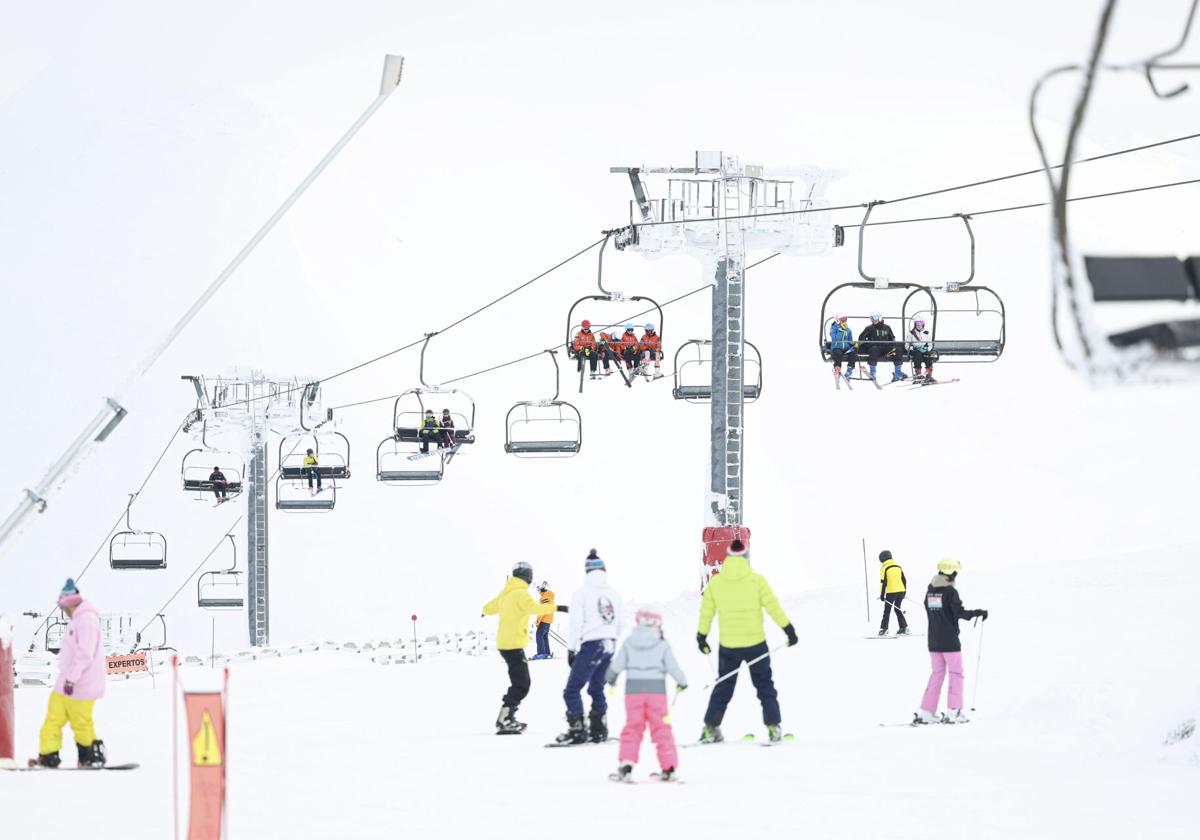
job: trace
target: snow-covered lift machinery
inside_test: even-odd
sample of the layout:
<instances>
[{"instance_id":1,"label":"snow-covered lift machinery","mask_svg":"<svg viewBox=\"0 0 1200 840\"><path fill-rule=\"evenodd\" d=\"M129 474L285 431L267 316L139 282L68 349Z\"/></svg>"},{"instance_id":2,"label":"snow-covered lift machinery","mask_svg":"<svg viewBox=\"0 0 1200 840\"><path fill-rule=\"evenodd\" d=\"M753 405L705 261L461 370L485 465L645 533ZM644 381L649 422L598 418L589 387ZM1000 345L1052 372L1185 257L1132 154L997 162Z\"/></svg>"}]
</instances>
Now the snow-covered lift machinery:
<instances>
[{"instance_id":1,"label":"snow-covered lift machinery","mask_svg":"<svg viewBox=\"0 0 1200 840\"><path fill-rule=\"evenodd\" d=\"M749 250L766 249L795 256L821 254L834 246L833 226L823 192L836 173L820 168L781 169L776 173L789 179L766 178L763 166L742 164L736 156L717 151L697 151L690 166L611 167L610 172L627 175L633 190L630 226L617 233L614 243L619 251L630 247L650 258L686 252L701 261L704 275L712 282L710 482L706 498L703 579L722 561L733 534L748 538L748 530L743 526L745 359L743 274ZM666 196L652 200L645 179L652 175L666 175Z\"/></svg>"}]
</instances>

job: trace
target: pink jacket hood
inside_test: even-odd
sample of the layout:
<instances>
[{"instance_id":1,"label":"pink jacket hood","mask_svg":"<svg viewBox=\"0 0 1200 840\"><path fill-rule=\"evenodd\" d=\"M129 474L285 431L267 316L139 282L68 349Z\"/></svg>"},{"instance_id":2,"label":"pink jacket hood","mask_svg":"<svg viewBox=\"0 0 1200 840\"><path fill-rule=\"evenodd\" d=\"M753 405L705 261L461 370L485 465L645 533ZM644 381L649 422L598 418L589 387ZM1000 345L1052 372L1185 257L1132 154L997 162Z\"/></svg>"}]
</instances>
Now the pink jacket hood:
<instances>
[{"instance_id":1,"label":"pink jacket hood","mask_svg":"<svg viewBox=\"0 0 1200 840\"><path fill-rule=\"evenodd\" d=\"M69 681L74 684L73 700L94 700L104 696L107 668L98 612L90 601L84 600L75 610L63 638L58 661L59 673L53 690L64 695L64 682Z\"/></svg>"}]
</instances>

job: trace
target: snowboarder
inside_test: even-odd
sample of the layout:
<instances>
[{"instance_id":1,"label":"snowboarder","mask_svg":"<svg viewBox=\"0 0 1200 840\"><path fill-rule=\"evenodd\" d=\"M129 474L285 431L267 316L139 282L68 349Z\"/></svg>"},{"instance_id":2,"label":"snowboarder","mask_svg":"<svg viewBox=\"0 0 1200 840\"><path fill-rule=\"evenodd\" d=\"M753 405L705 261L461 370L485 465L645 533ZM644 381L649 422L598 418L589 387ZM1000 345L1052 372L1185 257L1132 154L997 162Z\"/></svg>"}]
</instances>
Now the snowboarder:
<instances>
[{"instance_id":1,"label":"snowboarder","mask_svg":"<svg viewBox=\"0 0 1200 840\"><path fill-rule=\"evenodd\" d=\"M956 581L961 565L958 561L946 558L939 561L936 574L929 585L925 597L925 607L928 620L928 645L932 668L920 709L915 715L913 724L927 724L937 722L936 712L945 675L949 670L948 711L939 721L947 723L961 723L969 721L963 712L964 680L958 622L978 617L986 621L988 617L987 609L965 610L956 588Z\"/></svg>"},{"instance_id":2,"label":"snowboarder","mask_svg":"<svg viewBox=\"0 0 1200 840\"><path fill-rule=\"evenodd\" d=\"M721 628L718 652L718 677L733 674L715 685L705 714L701 743L724 741L720 728L726 708L733 695L741 663L764 657L749 667L750 676L763 709L763 717L771 742L782 741L781 714L773 681L762 617L764 609L786 634L788 647L799 642L796 632L764 577L751 570L744 543L734 538L720 571L711 578L703 594L697 638L698 648L706 655L712 652L706 640L714 617L719 615Z\"/></svg>"},{"instance_id":3,"label":"snowboarder","mask_svg":"<svg viewBox=\"0 0 1200 840\"><path fill-rule=\"evenodd\" d=\"M63 638L58 660L59 673L49 700L47 714L39 735L39 756L29 760L29 766L58 767L61 762L59 753L62 743L62 727L69 723L76 743L79 767L104 766L106 759L103 742L96 738L93 715L95 701L104 696L107 669L98 612L90 602L83 599L73 579L68 578L60 593L57 603L70 620Z\"/></svg>"},{"instance_id":4,"label":"snowboarder","mask_svg":"<svg viewBox=\"0 0 1200 840\"><path fill-rule=\"evenodd\" d=\"M852 331L848 325L846 315L838 315L830 326L830 340L829 347L834 366L834 375L843 375L847 380L851 378L857 359L857 355ZM842 363L846 363L846 369L844 375L842 371Z\"/></svg>"},{"instance_id":5,"label":"snowboarder","mask_svg":"<svg viewBox=\"0 0 1200 840\"><path fill-rule=\"evenodd\" d=\"M640 348L643 360L643 374L650 379L649 363L653 361L653 379L662 378L661 367L661 360L663 356L661 338L655 331L654 323L647 323L644 328L644 332L640 340Z\"/></svg>"},{"instance_id":6,"label":"snowboarder","mask_svg":"<svg viewBox=\"0 0 1200 840\"><path fill-rule=\"evenodd\" d=\"M218 465L214 467L208 479L210 483L215 496L219 502L227 500L227 491L228 483L226 477Z\"/></svg>"},{"instance_id":7,"label":"snowboarder","mask_svg":"<svg viewBox=\"0 0 1200 840\"><path fill-rule=\"evenodd\" d=\"M600 742L607 740L608 734L606 715L607 705L604 689L606 671L612 659L623 616L619 597L607 583L606 566L595 549L591 549L585 561L585 578L583 587L574 593L569 610L568 663L571 668L563 694L567 712L568 730L555 739L559 744L579 744L587 741ZM588 727L584 726L582 692L585 686L591 699Z\"/></svg>"},{"instance_id":8,"label":"snowboarder","mask_svg":"<svg viewBox=\"0 0 1200 840\"><path fill-rule=\"evenodd\" d=\"M314 477L316 484L316 492L321 492L322 488L322 479L319 468L319 463L318 459L315 455L313 449L309 448L303 460L301 475L307 479L308 488L312 491L314 484Z\"/></svg>"},{"instance_id":9,"label":"snowboarder","mask_svg":"<svg viewBox=\"0 0 1200 840\"><path fill-rule=\"evenodd\" d=\"M531 681L525 650L528 640L528 619L530 615L553 614L553 606L535 602L528 590L533 578L533 568L526 562L521 561L514 565L511 576L499 594L482 608L482 615L500 615L495 644L507 667L510 685L502 700L502 707L495 724L498 735L521 734L527 725L516 720L515 715L521 702L529 692Z\"/></svg>"},{"instance_id":10,"label":"snowboarder","mask_svg":"<svg viewBox=\"0 0 1200 840\"><path fill-rule=\"evenodd\" d=\"M894 561L891 550L884 550L879 553L880 569L880 600L884 602L882 621L878 635L886 637L891 611L894 606L899 625L896 635L909 635L907 620L901 608L906 592L907 583L902 567Z\"/></svg>"},{"instance_id":11,"label":"snowboarder","mask_svg":"<svg viewBox=\"0 0 1200 840\"><path fill-rule=\"evenodd\" d=\"M441 440L440 429L437 418L431 409L426 409L423 416L419 436L421 443L420 452L427 454L429 450L429 444L432 442L441 449Z\"/></svg>"},{"instance_id":12,"label":"snowboarder","mask_svg":"<svg viewBox=\"0 0 1200 840\"><path fill-rule=\"evenodd\" d=\"M595 337L591 330L590 321L584 320L581 325L581 329L576 334L569 349L569 355L577 360L577 372L582 372L585 358L588 362L591 375L595 378L597 371L597 358Z\"/></svg>"},{"instance_id":13,"label":"snowboarder","mask_svg":"<svg viewBox=\"0 0 1200 840\"><path fill-rule=\"evenodd\" d=\"M455 426L449 408L443 409L439 427L442 431L438 444L438 448L446 448L453 447L455 443Z\"/></svg>"},{"instance_id":14,"label":"snowboarder","mask_svg":"<svg viewBox=\"0 0 1200 840\"><path fill-rule=\"evenodd\" d=\"M626 671L625 699L626 723L620 735L619 766L612 778L618 781L627 779L638 760L644 732L647 727L654 742L661 771L658 778L663 781L673 780L677 764L677 749L669 719L669 708L666 697L666 675L670 674L676 684L676 693L687 688L686 676L678 664L669 645L663 637L661 614L643 610L637 613L635 629L622 645L606 671L606 677L609 685L615 685L619 674Z\"/></svg>"},{"instance_id":15,"label":"snowboarder","mask_svg":"<svg viewBox=\"0 0 1200 840\"><path fill-rule=\"evenodd\" d=\"M860 334L858 340L861 349L864 344L868 358L870 379L876 379L876 369L879 359L892 358L894 369L892 381L896 382L907 378L901 367L901 345L897 343L891 327L884 322L880 313L876 311L870 314L871 322Z\"/></svg>"},{"instance_id":16,"label":"snowboarder","mask_svg":"<svg viewBox=\"0 0 1200 840\"><path fill-rule=\"evenodd\" d=\"M547 581L542 581L537 588L539 595L539 601L542 606L548 605L552 608L550 614L541 614L535 617L535 640L537 653L531 659L540 660L552 658L549 646L549 634L554 617L555 608L555 593L549 589Z\"/></svg>"},{"instance_id":17,"label":"snowboarder","mask_svg":"<svg viewBox=\"0 0 1200 840\"><path fill-rule=\"evenodd\" d=\"M925 321L920 318L916 318L907 334L906 342L913 368L913 382L924 380L933 382L933 364L935 357L930 333L925 327ZM922 373L923 367L927 369L927 374Z\"/></svg>"}]
</instances>

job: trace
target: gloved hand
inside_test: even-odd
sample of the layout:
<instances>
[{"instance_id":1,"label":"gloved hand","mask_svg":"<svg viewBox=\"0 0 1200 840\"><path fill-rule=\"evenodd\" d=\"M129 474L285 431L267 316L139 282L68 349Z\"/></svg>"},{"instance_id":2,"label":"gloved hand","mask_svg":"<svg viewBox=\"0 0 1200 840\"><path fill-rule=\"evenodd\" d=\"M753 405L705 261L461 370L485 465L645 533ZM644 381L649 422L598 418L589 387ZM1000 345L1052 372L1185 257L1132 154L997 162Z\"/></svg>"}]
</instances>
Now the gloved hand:
<instances>
[{"instance_id":1,"label":"gloved hand","mask_svg":"<svg viewBox=\"0 0 1200 840\"><path fill-rule=\"evenodd\" d=\"M570 608L566 605L556 605L556 612L568 613Z\"/></svg>"},{"instance_id":2,"label":"gloved hand","mask_svg":"<svg viewBox=\"0 0 1200 840\"><path fill-rule=\"evenodd\" d=\"M711 654L711 649L707 643L706 636L705 634L697 633L696 638L700 652L706 655Z\"/></svg>"},{"instance_id":3,"label":"gloved hand","mask_svg":"<svg viewBox=\"0 0 1200 840\"><path fill-rule=\"evenodd\" d=\"M584 353L585 357L590 357L591 353L591 349L585 349Z\"/></svg>"},{"instance_id":4,"label":"gloved hand","mask_svg":"<svg viewBox=\"0 0 1200 840\"><path fill-rule=\"evenodd\" d=\"M74 692L74 685L72 681L66 680L68 681L64 681L63 692L68 697L72 696Z\"/></svg>"},{"instance_id":5,"label":"gloved hand","mask_svg":"<svg viewBox=\"0 0 1200 840\"><path fill-rule=\"evenodd\" d=\"M793 625L790 622L788 625L782 628L787 638L787 644L789 647L798 644L798 637Z\"/></svg>"},{"instance_id":6,"label":"gloved hand","mask_svg":"<svg viewBox=\"0 0 1200 840\"><path fill-rule=\"evenodd\" d=\"M683 691L687 689L687 685L679 685L678 683L675 687L675 691L678 693Z\"/></svg>"},{"instance_id":7,"label":"gloved hand","mask_svg":"<svg viewBox=\"0 0 1200 840\"><path fill-rule=\"evenodd\" d=\"M568 666L573 666L574 661L576 655L574 651L568 650L567 656Z\"/></svg>"},{"instance_id":8,"label":"gloved hand","mask_svg":"<svg viewBox=\"0 0 1200 840\"><path fill-rule=\"evenodd\" d=\"M988 610L984 609L979 609L981 610L977 610L977 614L983 621L987 620L989 614Z\"/></svg>"}]
</instances>

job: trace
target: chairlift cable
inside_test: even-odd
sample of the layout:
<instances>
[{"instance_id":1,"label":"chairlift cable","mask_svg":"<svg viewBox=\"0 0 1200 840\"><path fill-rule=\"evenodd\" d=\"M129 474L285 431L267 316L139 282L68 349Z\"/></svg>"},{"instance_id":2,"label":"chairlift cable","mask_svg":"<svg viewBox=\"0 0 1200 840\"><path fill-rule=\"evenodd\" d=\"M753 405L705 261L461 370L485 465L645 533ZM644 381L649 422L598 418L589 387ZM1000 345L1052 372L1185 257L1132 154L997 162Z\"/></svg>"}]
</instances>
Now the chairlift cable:
<instances>
[{"instance_id":1,"label":"chairlift cable","mask_svg":"<svg viewBox=\"0 0 1200 840\"><path fill-rule=\"evenodd\" d=\"M208 561L224 543L225 539L231 536L243 517L239 516L222 534L219 540L210 551L200 562L179 587L162 606L152 613L155 617L151 619L138 631L138 635L144 632L154 621L184 589Z\"/></svg>"}]
</instances>

